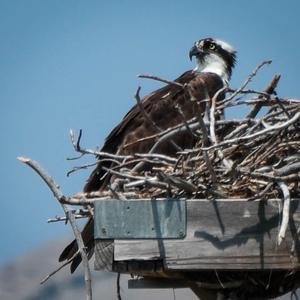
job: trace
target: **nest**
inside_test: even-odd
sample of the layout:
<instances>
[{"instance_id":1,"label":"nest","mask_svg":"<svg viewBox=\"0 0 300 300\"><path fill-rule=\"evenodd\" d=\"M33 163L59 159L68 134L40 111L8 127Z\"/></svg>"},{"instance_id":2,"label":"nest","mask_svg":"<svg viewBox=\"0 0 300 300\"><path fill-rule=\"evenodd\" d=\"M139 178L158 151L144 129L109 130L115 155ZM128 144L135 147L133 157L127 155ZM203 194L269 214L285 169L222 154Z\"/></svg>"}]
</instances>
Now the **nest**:
<instances>
[{"instance_id":1,"label":"nest","mask_svg":"<svg viewBox=\"0 0 300 300\"><path fill-rule=\"evenodd\" d=\"M213 199L240 198L252 200L268 198L299 197L300 147L300 100L279 98L273 93L280 76L276 76L264 92L240 89L232 92L232 95L219 103L211 99L210 113L207 120L200 115L177 126L158 133L154 136L144 137L136 142L155 138L156 142L149 153L142 153L131 155L117 155L83 149L79 146L81 134L76 144L73 137L73 144L76 150L84 154L95 154L98 158L97 163L112 160L113 167L105 171L114 175L115 181L109 188L114 191L114 197L118 192L122 198L145 198L170 197L194 199ZM197 140L193 149L186 149L179 151L175 157L155 153L155 149L162 143L170 140L183 131L190 132L192 138ZM222 119L216 120L216 111L225 111L234 106L244 106L245 116L238 119ZM246 113L245 106L250 107L250 111ZM87 166L74 168L71 172Z\"/></svg>"},{"instance_id":2,"label":"nest","mask_svg":"<svg viewBox=\"0 0 300 300\"><path fill-rule=\"evenodd\" d=\"M268 102L271 106L260 119L247 118L239 120L216 121L215 124L210 123L210 129L211 135L215 134L217 142L206 145L203 140L201 130L196 130L195 134L201 136L195 148L179 152L176 158L152 153L136 155L133 159L141 164L152 164L151 171L134 172L134 176L129 169L119 167L122 171L115 176L124 179L122 185L123 191L136 193L139 198L167 197L207 199L246 198L250 200L266 198L282 198L283 194L281 183L286 184L291 197L299 197L300 143L299 119L300 115L300 103L280 99ZM186 125L191 128L200 127L198 121ZM130 164L130 158L125 163ZM174 134L180 130L175 129Z\"/></svg>"},{"instance_id":3,"label":"nest","mask_svg":"<svg viewBox=\"0 0 300 300\"><path fill-rule=\"evenodd\" d=\"M51 218L47 222L70 221L83 262L87 295L91 297L90 273L86 249L74 219L90 217L93 213L92 207L96 199L122 199L165 198L170 197L184 199L226 199L267 200L273 198L282 199L281 220L277 243L281 244L285 237L290 218L291 198L299 198L300 192L299 182L300 174L300 100L279 98L274 91L281 76L276 75L264 91L247 90L246 87L262 66L271 62L267 61L260 64L247 79L241 87L235 90L226 87L228 97L221 101L217 101L220 89L212 99L206 99L206 113L185 121L183 113L178 109L183 118L183 123L163 131L158 130L155 135L143 137L139 142L149 139L155 140L152 149L147 153L137 153L130 155L115 154L85 149L80 146L81 131L76 141L73 131L70 133L74 150L80 153L79 158L86 154L95 156L98 160L94 163L73 168L68 174L92 166L99 165L107 174L112 175L113 179L107 189L89 193L78 193L70 197L64 195L52 177L35 161L26 157L18 157L19 160L34 169L45 182L61 205L67 216ZM164 272L163 264L161 272L140 274L154 277L159 276L182 279L189 283L192 289L202 288L221 293L225 299L268 299L293 291L300 286L300 277L297 269L287 270L239 270L233 271L219 270L171 272ZM173 157L156 152L161 143L170 142L174 144L176 139L183 131L196 141L193 149L182 149ZM224 118L220 117L232 107L241 107L245 114L238 119ZM292 235L293 242L292 249L287 249L287 254L299 252L299 228L294 228ZM179 82L173 82L143 74L142 78L149 78L178 86ZM83 209L71 210L68 205L82 205ZM43 281L44 282L63 267L60 266L57 270L48 275ZM140 103L138 88L135 100ZM151 122L144 110L143 115ZM295 266L299 266L299 255ZM154 262L160 264L161 260Z\"/></svg>"},{"instance_id":4,"label":"nest","mask_svg":"<svg viewBox=\"0 0 300 300\"><path fill-rule=\"evenodd\" d=\"M276 75L266 89L261 92L245 89L246 84L237 90L229 90L230 96L217 104L215 99L210 99L210 109L208 117L196 116L190 120L185 120L182 124L164 131L157 133L155 137L145 137L141 140L156 138L156 142L152 149L149 153L122 156L83 149L79 146L80 138L75 142L72 136L75 150L84 154L93 154L97 156L98 162L110 160L114 162L114 167L106 171L114 175L115 179L109 190L100 193L93 193L84 196L93 197L119 197L120 199L159 198L171 197L189 199L216 199L241 198L250 200L261 199L279 198L284 200L282 224L278 236L278 244L284 239L289 219L289 204L291 198L299 198L300 192L299 182L300 176L300 100L280 98L273 92L280 77ZM238 279L245 278L246 285L228 289L229 294L233 290L242 300L242 293L253 296L273 297L285 293L298 287L299 283L298 272L280 271L274 271L271 280L269 271L253 272L220 273L224 282L234 282ZM189 132L197 141L193 149L184 149L178 152L176 156L171 156L155 153L155 147L166 140L172 141L175 135L183 131ZM225 111L234 106L240 106L246 114L238 119L216 118L216 112Z\"/></svg>"}]
</instances>

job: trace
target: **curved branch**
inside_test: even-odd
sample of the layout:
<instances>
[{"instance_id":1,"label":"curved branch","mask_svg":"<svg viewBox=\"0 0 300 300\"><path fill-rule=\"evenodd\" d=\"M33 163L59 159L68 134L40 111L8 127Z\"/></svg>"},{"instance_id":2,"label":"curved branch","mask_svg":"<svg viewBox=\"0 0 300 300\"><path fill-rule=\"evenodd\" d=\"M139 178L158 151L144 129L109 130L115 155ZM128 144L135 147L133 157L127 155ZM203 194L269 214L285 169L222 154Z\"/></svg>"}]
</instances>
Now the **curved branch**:
<instances>
[{"instance_id":1,"label":"curved branch","mask_svg":"<svg viewBox=\"0 0 300 300\"><path fill-rule=\"evenodd\" d=\"M40 166L38 162L25 157L17 157L18 160L32 168L44 181L52 192L54 196L60 203L65 213L67 218L70 222L78 247L81 256L84 269L85 278L86 298L88 300L92 299L91 274L89 266L88 258L86 253L86 249L83 242L82 238L81 233L76 222L75 217L71 210L70 210L66 204L64 204L67 198L62 192L59 187L51 176Z\"/></svg>"}]
</instances>

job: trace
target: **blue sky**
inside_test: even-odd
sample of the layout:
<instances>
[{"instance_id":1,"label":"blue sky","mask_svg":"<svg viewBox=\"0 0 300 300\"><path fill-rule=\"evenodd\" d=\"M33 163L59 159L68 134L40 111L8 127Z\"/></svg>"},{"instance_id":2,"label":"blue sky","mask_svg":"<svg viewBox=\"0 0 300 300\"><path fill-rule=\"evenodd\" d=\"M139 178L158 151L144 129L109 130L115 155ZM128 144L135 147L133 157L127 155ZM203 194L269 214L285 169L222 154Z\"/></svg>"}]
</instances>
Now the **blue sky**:
<instances>
[{"instance_id":1,"label":"blue sky","mask_svg":"<svg viewBox=\"0 0 300 300\"><path fill-rule=\"evenodd\" d=\"M49 1L29 0L0 0L0 89L1 167L0 172L2 196L1 203L0 234L2 238L0 250L0 264L39 245L48 239L70 234L69 228L60 223L46 224L47 218L62 213L60 207L37 175L16 160L17 155L26 155L39 161L57 180L66 194L80 191L90 171L83 171L67 178L66 173L71 167L92 160L92 158L70 162L65 159L74 155L69 138L69 129L83 129L83 145L93 148L102 144L105 137L134 103L133 95L138 85L142 84L142 93L147 93L161 84L138 79L136 75L140 73L150 73L172 80L194 65L188 60L188 51L195 40L210 36L221 38L231 43L238 50L238 63L232 78L231 87L238 87L257 64L266 59L273 59L273 64L265 68L252 83L253 88L262 89L276 73L281 73L282 77L278 89L279 96L300 98L298 73L300 68L299 1L164 1L81 1L53 0Z\"/></svg>"}]
</instances>

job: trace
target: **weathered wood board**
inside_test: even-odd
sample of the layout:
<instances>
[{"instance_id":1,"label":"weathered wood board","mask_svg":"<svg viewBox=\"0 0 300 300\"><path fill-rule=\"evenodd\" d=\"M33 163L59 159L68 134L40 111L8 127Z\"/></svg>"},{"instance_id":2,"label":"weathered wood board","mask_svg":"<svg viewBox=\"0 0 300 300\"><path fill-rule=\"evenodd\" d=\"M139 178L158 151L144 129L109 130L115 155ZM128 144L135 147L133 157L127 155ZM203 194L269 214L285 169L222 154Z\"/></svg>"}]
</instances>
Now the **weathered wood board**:
<instances>
[{"instance_id":1,"label":"weathered wood board","mask_svg":"<svg viewBox=\"0 0 300 300\"><path fill-rule=\"evenodd\" d=\"M213 201L207 200L186 200L187 228L185 239L119 239L114 241L114 261L149 260L162 260L166 269L184 271L220 269L218 270L236 270L251 269L255 270L270 269L292 269L300 266L299 262L300 252L300 242L295 231L300 225L300 213L299 200L291 200L291 216L285 240L278 247L277 238L281 219L280 208L282 204L281 200L255 201L250 202L243 200L231 199ZM294 253L290 252L293 247Z\"/></svg>"}]
</instances>

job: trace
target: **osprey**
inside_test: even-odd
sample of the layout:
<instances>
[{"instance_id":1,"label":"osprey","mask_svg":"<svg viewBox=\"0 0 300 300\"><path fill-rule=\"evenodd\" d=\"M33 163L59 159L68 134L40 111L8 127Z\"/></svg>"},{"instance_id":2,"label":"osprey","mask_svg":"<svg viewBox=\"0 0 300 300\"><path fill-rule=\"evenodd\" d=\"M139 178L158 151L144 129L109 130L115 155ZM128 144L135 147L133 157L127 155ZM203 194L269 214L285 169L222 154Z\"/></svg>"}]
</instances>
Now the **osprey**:
<instances>
[{"instance_id":1,"label":"osprey","mask_svg":"<svg viewBox=\"0 0 300 300\"><path fill-rule=\"evenodd\" d=\"M195 42L189 53L190 61L194 56L196 59L196 69L187 71L174 81L185 86L185 88L171 83L151 93L143 98L141 102L143 108L156 126L163 130L182 123L182 114L179 113L178 108L179 106L187 121L198 114L203 114L207 107L206 100L213 97L216 93L226 85L230 79L233 68L235 64L236 52L228 43L217 39L207 38ZM157 129L146 120L138 105L135 105L125 116L121 122L113 129L106 139L103 147L101 151L116 154L121 154L125 155L137 153L147 153L155 143L155 140L149 139L143 141L139 141L142 137L150 136L157 133ZM84 192L89 192L103 190L110 184L113 179L111 174L107 173L102 167L110 168L114 165L109 162L105 163L99 163L95 170L91 174L84 188ZM178 150L175 146L177 145L183 149L193 147L196 141L189 133L185 132L173 139L173 143L168 141L161 145L156 151L164 155L174 156ZM72 260L70 270L73 273L81 261L81 257L75 240L67 246L59 257L59 261ZM94 228L93 219L90 217L82 232L83 241L86 247L89 258L93 255L94 249ZM112 260L112 241L103 241L102 254L103 252L103 267L107 266ZM224 93L220 93L218 100L224 98Z\"/></svg>"}]
</instances>

